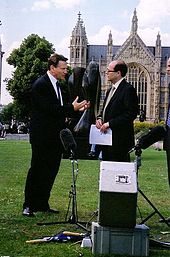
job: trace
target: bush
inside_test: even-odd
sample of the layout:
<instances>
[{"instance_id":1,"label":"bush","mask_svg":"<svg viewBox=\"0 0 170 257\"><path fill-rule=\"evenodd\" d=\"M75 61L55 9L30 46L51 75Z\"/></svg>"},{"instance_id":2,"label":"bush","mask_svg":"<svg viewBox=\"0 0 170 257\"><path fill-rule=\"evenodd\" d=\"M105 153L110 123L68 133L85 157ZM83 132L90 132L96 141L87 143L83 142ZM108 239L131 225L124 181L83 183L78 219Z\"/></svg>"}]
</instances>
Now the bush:
<instances>
[{"instance_id":1,"label":"bush","mask_svg":"<svg viewBox=\"0 0 170 257\"><path fill-rule=\"evenodd\" d=\"M148 132L149 130L150 129L155 127L159 125L161 125L161 126L165 124L165 123L164 121L158 122L160 123L146 122L147 121L143 122L135 121L134 123L134 127L135 135L142 133Z\"/></svg>"}]
</instances>

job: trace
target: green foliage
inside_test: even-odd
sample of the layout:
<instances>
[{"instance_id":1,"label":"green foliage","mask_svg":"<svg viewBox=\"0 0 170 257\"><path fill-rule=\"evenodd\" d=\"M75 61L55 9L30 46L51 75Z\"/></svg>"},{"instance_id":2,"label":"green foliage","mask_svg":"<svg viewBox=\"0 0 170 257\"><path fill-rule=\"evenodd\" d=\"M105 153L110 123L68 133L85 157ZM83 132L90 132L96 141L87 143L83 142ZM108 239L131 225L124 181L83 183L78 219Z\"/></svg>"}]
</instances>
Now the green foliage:
<instances>
[{"instance_id":1,"label":"green foliage","mask_svg":"<svg viewBox=\"0 0 170 257\"><path fill-rule=\"evenodd\" d=\"M135 121L134 124L134 128L135 134L138 134L140 132L150 131L148 130L156 126L160 125L164 125L164 122L162 121L159 123L148 122L144 121L146 122Z\"/></svg>"},{"instance_id":2,"label":"green foliage","mask_svg":"<svg viewBox=\"0 0 170 257\"><path fill-rule=\"evenodd\" d=\"M5 106L2 110L0 114L0 120L4 123L9 123L12 119L12 118L14 115L14 105L13 103L9 103L9 104Z\"/></svg>"},{"instance_id":3,"label":"green foliage","mask_svg":"<svg viewBox=\"0 0 170 257\"><path fill-rule=\"evenodd\" d=\"M48 42L45 38L40 38L38 35L32 34L25 39L23 41L18 49L14 49L10 55L7 59L8 64L12 65L15 69L12 75L12 78L7 78L6 81L7 85L7 89L13 97L18 110L17 115L19 115L21 119L25 118L25 117L29 116L30 110L30 89L32 84L38 77L46 72L47 68L47 60L51 54L55 51L52 44Z\"/></svg>"},{"instance_id":4,"label":"green foliage","mask_svg":"<svg viewBox=\"0 0 170 257\"><path fill-rule=\"evenodd\" d=\"M19 105L15 99L13 102L14 103L9 103L8 105L4 106L0 114L0 120L4 123L10 124L12 119L18 120L22 121L21 120L26 122L28 121L28 117L25 114L25 109L24 107Z\"/></svg>"},{"instance_id":5,"label":"green foliage","mask_svg":"<svg viewBox=\"0 0 170 257\"><path fill-rule=\"evenodd\" d=\"M30 162L31 149L28 141L18 141L2 140L0 144L1 153L0 158L1 167L0 172L0 182L1 180L0 193L1 219L0 226L0 256L23 257L35 256L38 257L77 257L81 252L87 257L94 257L89 248L81 248L80 244L62 243L57 243L27 244L26 240L41 238L45 236L51 236L65 230L75 232L85 232L74 224L57 224L50 226L38 226L36 222L51 222L64 221L69 201L69 192L71 188L72 180L72 165L70 161L66 159L62 160L59 172L52 191L50 199L50 204L52 208L60 209L59 215L50 214L36 213L36 217L32 218L23 217L21 213L24 194L25 181ZM161 213L165 217L169 216L169 189L167 177L166 158L164 151L156 151L152 147L143 151L142 158L142 165L139 170L138 179L140 188L149 199ZM79 170L76 183L77 187L77 202L79 221L89 221L98 207L99 190L98 185L100 162L95 160L94 161L86 160L79 160ZM151 238L159 239L163 242L168 242L170 241L169 229L166 224L159 223L159 217L156 213L145 223L150 229L150 234ZM140 214L145 218L154 211L142 196L138 193L137 223L141 222ZM169 257L169 250L154 249L150 247L149 256L156 257ZM103 255L103 257L116 257L119 255L113 254ZM94 214L93 221L98 220ZM135 157L132 154L132 161ZM94 255L97 257L101 255Z\"/></svg>"}]
</instances>

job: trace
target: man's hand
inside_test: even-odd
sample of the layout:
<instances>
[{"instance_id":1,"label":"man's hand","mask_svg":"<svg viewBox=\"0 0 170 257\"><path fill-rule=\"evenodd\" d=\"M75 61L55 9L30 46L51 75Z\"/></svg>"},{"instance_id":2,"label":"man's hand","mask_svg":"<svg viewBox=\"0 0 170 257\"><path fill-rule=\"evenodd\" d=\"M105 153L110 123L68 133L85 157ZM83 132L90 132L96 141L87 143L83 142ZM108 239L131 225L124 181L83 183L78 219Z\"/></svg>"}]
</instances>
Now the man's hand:
<instances>
[{"instance_id":1,"label":"man's hand","mask_svg":"<svg viewBox=\"0 0 170 257\"><path fill-rule=\"evenodd\" d=\"M77 110L82 111L83 111L89 108L90 106L90 102L87 102L87 100L83 100L83 101L78 103L78 97L79 99L78 95L75 100L74 100L72 104L74 108L75 111L79 111Z\"/></svg>"},{"instance_id":2,"label":"man's hand","mask_svg":"<svg viewBox=\"0 0 170 257\"><path fill-rule=\"evenodd\" d=\"M99 128L102 133L106 133L108 128L109 128L109 123L108 122L104 123L103 124L102 118L101 120L100 118L96 120L96 128L97 126L98 130Z\"/></svg>"},{"instance_id":3,"label":"man's hand","mask_svg":"<svg viewBox=\"0 0 170 257\"><path fill-rule=\"evenodd\" d=\"M96 126L99 130L100 129L103 123L102 119L97 119L96 122Z\"/></svg>"},{"instance_id":4,"label":"man's hand","mask_svg":"<svg viewBox=\"0 0 170 257\"><path fill-rule=\"evenodd\" d=\"M106 133L108 128L109 128L109 123L108 122L104 123L100 128L100 130L102 133Z\"/></svg>"}]
</instances>

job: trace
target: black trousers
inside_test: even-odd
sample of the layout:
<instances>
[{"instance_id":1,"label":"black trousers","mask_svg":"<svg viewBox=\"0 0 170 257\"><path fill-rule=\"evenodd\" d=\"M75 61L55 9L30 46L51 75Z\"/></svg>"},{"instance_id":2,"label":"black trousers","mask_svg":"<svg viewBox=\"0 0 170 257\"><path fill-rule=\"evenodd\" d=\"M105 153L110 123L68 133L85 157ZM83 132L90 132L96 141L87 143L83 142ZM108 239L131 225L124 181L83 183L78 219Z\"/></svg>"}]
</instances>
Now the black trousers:
<instances>
[{"instance_id":1,"label":"black trousers","mask_svg":"<svg viewBox=\"0 0 170 257\"><path fill-rule=\"evenodd\" d=\"M31 166L28 173L26 180L25 191L25 201L22 207L30 207L34 211L45 211L50 207L48 202L50 197L50 193L60 166L62 151L62 147L58 144L40 143L42 144L31 144L32 149L32 153Z\"/></svg>"},{"instance_id":2,"label":"black trousers","mask_svg":"<svg viewBox=\"0 0 170 257\"><path fill-rule=\"evenodd\" d=\"M105 161L109 161L126 162L130 162L130 154L126 151L124 149L120 150L116 150L109 146L102 146L102 160Z\"/></svg>"}]
</instances>

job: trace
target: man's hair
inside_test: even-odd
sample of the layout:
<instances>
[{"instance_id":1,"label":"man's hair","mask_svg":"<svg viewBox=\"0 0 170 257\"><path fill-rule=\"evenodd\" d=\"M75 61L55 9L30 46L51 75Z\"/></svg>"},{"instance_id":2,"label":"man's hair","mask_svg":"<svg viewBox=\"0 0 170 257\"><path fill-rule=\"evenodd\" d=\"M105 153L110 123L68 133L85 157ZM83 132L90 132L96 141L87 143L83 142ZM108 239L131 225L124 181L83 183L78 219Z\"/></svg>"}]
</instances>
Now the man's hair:
<instances>
[{"instance_id":1,"label":"man's hair","mask_svg":"<svg viewBox=\"0 0 170 257\"><path fill-rule=\"evenodd\" d=\"M126 76L128 68L127 67L126 63L124 61L120 60L121 61L117 61L119 62L115 65L114 70L115 71L120 71L121 72L121 76L124 77Z\"/></svg>"},{"instance_id":2,"label":"man's hair","mask_svg":"<svg viewBox=\"0 0 170 257\"><path fill-rule=\"evenodd\" d=\"M64 61L66 62L68 59L62 55L60 55L56 53L55 53L51 55L49 59L48 57L48 69L50 69L50 67L52 64L55 68L56 66L57 68L59 61Z\"/></svg>"}]
</instances>

